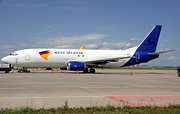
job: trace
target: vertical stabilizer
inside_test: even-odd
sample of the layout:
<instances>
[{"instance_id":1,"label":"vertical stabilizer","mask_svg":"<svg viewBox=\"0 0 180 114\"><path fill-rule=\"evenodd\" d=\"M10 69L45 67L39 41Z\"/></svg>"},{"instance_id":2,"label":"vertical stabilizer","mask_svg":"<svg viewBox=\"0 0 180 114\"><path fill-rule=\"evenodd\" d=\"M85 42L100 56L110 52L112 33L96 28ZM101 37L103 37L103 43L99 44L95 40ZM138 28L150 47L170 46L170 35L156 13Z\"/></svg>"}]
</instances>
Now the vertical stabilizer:
<instances>
[{"instance_id":1,"label":"vertical stabilizer","mask_svg":"<svg viewBox=\"0 0 180 114\"><path fill-rule=\"evenodd\" d=\"M162 26L160 25L156 25L145 38L141 43L138 48L137 51L142 51L151 52L155 52L156 50L157 45L160 34L160 33Z\"/></svg>"}]
</instances>

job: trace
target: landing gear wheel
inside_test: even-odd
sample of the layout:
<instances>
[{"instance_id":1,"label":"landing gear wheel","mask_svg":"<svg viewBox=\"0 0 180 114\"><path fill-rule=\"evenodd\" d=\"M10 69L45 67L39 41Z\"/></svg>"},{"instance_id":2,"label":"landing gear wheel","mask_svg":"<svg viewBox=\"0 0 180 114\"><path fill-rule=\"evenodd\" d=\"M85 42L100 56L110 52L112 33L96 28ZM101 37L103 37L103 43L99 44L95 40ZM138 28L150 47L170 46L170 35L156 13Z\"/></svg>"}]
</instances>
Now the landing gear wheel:
<instances>
[{"instance_id":1,"label":"landing gear wheel","mask_svg":"<svg viewBox=\"0 0 180 114\"><path fill-rule=\"evenodd\" d=\"M5 73L9 73L9 71L5 71Z\"/></svg>"},{"instance_id":2,"label":"landing gear wheel","mask_svg":"<svg viewBox=\"0 0 180 114\"><path fill-rule=\"evenodd\" d=\"M22 73L20 72L26 73L30 73L30 70L24 69L18 69L18 73Z\"/></svg>"},{"instance_id":3,"label":"landing gear wheel","mask_svg":"<svg viewBox=\"0 0 180 114\"><path fill-rule=\"evenodd\" d=\"M84 73L88 73L88 69L84 69L83 71Z\"/></svg>"},{"instance_id":4,"label":"landing gear wheel","mask_svg":"<svg viewBox=\"0 0 180 114\"><path fill-rule=\"evenodd\" d=\"M95 69L90 69L90 73L95 73Z\"/></svg>"},{"instance_id":5,"label":"landing gear wheel","mask_svg":"<svg viewBox=\"0 0 180 114\"><path fill-rule=\"evenodd\" d=\"M21 73L22 70L20 69L18 69L18 73Z\"/></svg>"},{"instance_id":6,"label":"landing gear wheel","mask_svg":"<svg viewBox=\"0 0 180 114\"><path fill-rule=\"evenodd\" d=\"M30 71L26 69L23 69L23 73L26 72L24 73L29 73Z\"/></svg>"}]
</instances>

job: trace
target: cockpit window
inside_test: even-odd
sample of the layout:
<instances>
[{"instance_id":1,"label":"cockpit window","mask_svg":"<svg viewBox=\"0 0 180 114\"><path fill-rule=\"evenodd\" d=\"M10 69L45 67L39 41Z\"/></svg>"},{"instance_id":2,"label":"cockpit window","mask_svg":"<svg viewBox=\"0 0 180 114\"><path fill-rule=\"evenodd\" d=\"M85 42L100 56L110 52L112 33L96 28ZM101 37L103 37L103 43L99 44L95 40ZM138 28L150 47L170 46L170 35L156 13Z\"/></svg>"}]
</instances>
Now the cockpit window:
<instances>
[{"instance_id":1,"label":"cockpit window","mask_svg":"<svg viewBox=\"0 0 180 114\"><path fill-rule=\"evenodd\" d=\"M12 53L8 55L12 56L17 56L19 54L15 53Z\"/></svg>"}]
</instances>

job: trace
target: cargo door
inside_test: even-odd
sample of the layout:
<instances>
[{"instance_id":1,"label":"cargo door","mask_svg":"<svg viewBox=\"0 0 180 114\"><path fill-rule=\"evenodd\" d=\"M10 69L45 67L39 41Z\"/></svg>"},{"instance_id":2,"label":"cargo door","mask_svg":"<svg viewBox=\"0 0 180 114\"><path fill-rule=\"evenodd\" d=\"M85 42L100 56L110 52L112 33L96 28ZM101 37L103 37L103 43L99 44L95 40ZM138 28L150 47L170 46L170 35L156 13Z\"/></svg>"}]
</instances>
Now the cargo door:
<instances>
[{"instance_id":1,"label":"cargo door","mask_svg":"<svg viewBox=\"0 0 180 114\"><path fill-rule=\"evenodd\" d=\"M30 60L30 51L25 51L25 60L28 60L26 61Z\"/></svg>"}]
</instances>

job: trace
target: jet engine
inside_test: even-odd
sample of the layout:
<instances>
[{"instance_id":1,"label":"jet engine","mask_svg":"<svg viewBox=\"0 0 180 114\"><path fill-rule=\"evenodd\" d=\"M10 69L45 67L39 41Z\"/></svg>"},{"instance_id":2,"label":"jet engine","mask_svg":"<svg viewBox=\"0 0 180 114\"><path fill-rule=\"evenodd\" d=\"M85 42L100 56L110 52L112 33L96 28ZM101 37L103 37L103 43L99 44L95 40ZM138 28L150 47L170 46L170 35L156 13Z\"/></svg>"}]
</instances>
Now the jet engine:
<instances>
[{"instance_id":1,"label":"jet engine","mask_svg":"<svg viewBox=\"0 0 180 114\"><path fill-rule=\"evenodd\" d=\"M77 71L77 70L82 71L85 69L86 69L86 64L82 62L73 61L69 61L67 64L67 68L68 70L72 70Z\"/></svg>"}]
</instances>

